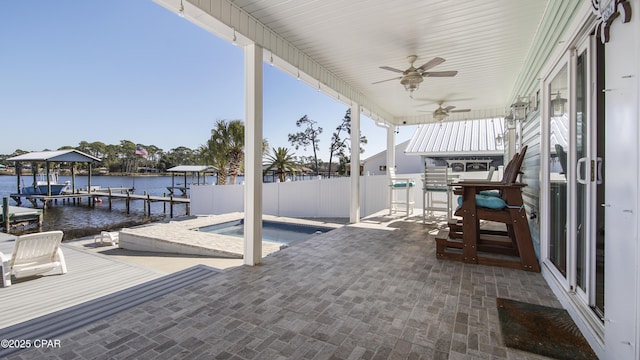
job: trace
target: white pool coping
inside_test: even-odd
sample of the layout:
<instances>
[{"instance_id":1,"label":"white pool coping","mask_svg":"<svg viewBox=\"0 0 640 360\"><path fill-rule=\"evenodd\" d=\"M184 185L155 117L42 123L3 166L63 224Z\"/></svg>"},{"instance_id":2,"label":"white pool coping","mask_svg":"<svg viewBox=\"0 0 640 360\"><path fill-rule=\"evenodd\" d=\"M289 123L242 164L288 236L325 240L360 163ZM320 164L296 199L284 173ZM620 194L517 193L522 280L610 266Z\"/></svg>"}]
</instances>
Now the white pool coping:
<instances>
[{"instance_id":1,"label":"white pool coping","mask_svg":"<svg viewBox=\"0 0 640 360\"><path fill-rule=\"evenodd\" d=\"M121 229L119 237L119 247L128 250L154 252L232 258L242 258L244 251L244 240L236 237L206 232L195 231L199 228L243 219L245 213L238 212L219 215L201 216L192 219L159 223L133 228ZM291 224L317 226L332 228L337 228L344 225L332 223L303 219L279 217L267 215L263 215L263 220ZM281 249L282 244L266 241L262 241L262 257L266 256Z\"/></svg>"}]
</instances>

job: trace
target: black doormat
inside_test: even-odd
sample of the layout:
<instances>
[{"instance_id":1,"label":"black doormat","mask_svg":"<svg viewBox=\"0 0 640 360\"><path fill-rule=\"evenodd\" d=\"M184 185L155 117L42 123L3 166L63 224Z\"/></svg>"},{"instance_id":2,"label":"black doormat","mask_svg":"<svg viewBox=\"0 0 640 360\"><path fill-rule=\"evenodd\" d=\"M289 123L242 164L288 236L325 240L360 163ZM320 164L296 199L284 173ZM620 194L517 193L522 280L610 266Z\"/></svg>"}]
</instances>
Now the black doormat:
<instances>
[{"instance_id":1,"label":"black doormat","mask_svg":"<svg viewBox=\"0 0 640 360\"><path fill-rule=\"evenodd\" d=\"M598 359L593 351L569 315L566 310L537 305L497 297L496 301L503 339L506 346L525 351L558 359Z\"/></svg>"}]
</instances>

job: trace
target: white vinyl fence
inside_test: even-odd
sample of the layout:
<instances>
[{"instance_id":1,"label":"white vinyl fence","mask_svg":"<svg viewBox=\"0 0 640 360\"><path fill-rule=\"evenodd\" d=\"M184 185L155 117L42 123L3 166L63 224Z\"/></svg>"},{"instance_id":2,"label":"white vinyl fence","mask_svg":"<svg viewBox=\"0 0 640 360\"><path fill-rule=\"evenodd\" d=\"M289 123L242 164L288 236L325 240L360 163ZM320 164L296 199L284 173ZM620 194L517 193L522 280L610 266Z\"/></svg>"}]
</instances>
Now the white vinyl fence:
<instances>
[{"instance_id":1,"label":"white vinyl fence","mask_svg":"<svg viewBox=\"0 0 640 360\"><path fill-rule=\"evenodd\" d=\"M350 178L346 177L338 178L322 179L263 184L263 213L268 215L292 217L340 217L349 218ZM213 215L244 211L244 185L192 185L190 190L191 206L191 215ZM360 212L362 218L382 210L389 208L389 183L386 175L362 176L360 180ZM396 175L400 177L413 179L416 184L413 188L414 214L419 216L423 210L422 173ZM459 179L486 179L488 172L459 173ZM492 174L494 180L501 178L502 168ZM398 199L404 199L404 191L396 191L394 196ZM437 201L446 201L445 194L435 194Z\"/></svg>"},{"instance_id":2,"label":"white vinyl fence","mask_svg":"<svg viewBox=\"0 0 640 360\"><path fill-rule=\"evenodd\" d=\"M346 177L263 184L263 213L268 215L294 217L349 217L350 178ZM196 215L211 215L244 211L244 185L202 185L196 186L192 185L190 190L191 206L191 214ZM386 175L377 176L361 176L360 181L360 212L363 217L388 208L389 185ZM416 174L403 174L402 177L408 177L413 179L416 185L413 189L414 205L415 211L421 211L422 207L421 173ZM403 196L399 190L395 196Z\"/></svg>"}]
</instances>

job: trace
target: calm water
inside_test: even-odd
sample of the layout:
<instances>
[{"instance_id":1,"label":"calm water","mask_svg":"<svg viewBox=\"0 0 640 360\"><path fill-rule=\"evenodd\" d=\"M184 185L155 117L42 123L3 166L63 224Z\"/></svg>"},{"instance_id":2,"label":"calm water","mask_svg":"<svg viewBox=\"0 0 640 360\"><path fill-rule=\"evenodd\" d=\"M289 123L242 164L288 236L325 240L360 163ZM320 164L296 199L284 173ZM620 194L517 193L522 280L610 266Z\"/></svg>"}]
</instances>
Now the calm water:
<instances>
[{"instance_id":1,"label":"calm water","mask_svg":"<svg viewBox=\"0 0 640 360\"><path fill-rule=\"evenodd\" d=\"M289 224L267 221L262 222L263 228L262 239L268 241L284 244L288 244L297 241L310 238L318 234L333 230L332 228L305 225L295 224ZM244 237L244 222L241 220L220 224L212 225L200 228L199 231L210 232L223 235L233 236L241 238Z\"/></svg>"},{"instance_id":2,"label":"calm water","mask_svg":"<svg viewBox=\"0 0 640 360\"><path fill-rule=\"evenodd\" d=\"M151 216L144 214L144 201L139 200L131 201L131 207L130 214L126 214L124 200L114 200L112 204L112 211L109 210L106 197L101 204L96 204L96 208L90 208L84 203L80 205L63 204L60 200L45 211L43 230L62 230L66 232L65 239L90 235L100 230L115 228L153 221L160 221L169 218L169 205L166 206L166 216L163 211L164 207L163 203L151 203ZM142 194L159 195L168 194L167 186L172 186L171 176L92 176L92 186L98 185L104 188L109 187L118 187L135 188L135 194ZM0 198L8 197L12 193L16 193L17 187L17 181L15 176L0 176ZM174 218L186 215L186 205L174 205ZM87 176L76 176L75 183L75 188L85 188L87 184ZM21 180L27 183L32 180L30 176L21 176ZM23 200L22 207L32 207L30 202ZM63 182L72 178L61 175L59 181ZM183 178L175 177L176 184L183 182ZM21 232L29 232L38 231L37 229L25 229ZM18 205L10 198L8 203L13 206ZM211 184L211 179L207 177L207 182Z\"/></svg>"}]
</instances>

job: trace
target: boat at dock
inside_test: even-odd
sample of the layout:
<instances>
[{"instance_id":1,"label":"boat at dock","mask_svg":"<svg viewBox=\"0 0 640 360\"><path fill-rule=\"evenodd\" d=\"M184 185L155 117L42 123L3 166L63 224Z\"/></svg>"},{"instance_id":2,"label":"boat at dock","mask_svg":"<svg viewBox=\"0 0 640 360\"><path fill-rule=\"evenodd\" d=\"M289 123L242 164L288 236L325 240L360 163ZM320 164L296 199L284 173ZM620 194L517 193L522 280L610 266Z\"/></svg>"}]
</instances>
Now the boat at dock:
<instances>
[{"instance_id":1,"label":"boat at dock","mask_svg":"<svg viewBox=\"0 0 640 360\"><path fill-rule=\"evenodd\" d=\"M70 181L59 182L58 173L56 172L50 172L47 179L47 175L43 173L38 174L38 179L34 182L36 183L29 186L24 184L21 188L21 193L25 195L61 195L69 191L70 191Z\"/></svg>"}]
</instances>

